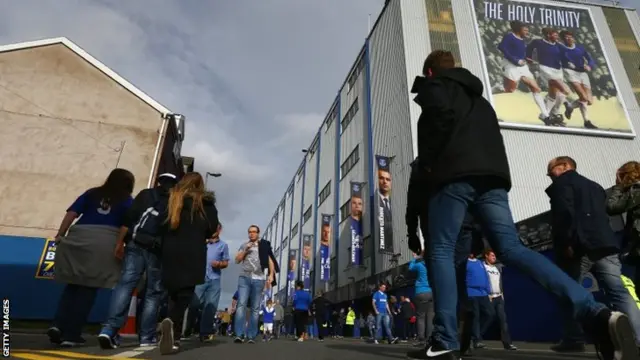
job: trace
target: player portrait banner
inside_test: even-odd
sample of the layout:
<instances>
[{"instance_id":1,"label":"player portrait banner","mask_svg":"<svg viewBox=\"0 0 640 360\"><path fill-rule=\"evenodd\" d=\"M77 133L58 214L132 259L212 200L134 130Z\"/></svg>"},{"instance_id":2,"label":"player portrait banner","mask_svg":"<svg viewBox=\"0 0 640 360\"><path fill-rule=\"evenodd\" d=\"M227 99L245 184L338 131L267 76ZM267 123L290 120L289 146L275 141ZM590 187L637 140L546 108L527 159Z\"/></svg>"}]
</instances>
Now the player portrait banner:
<instances>
[{"instance_id":1,"label":"player portrait banner","mask_svg":"<svg viewBox=\"0 0 640 360\"><path fill-rule=\"evenodd\" d=\"M303 234L302 249L301 272L302 272L301 277L304 285L304 290L308 291L310 290L311 282L310 276L311 264L312 259L311 259L313 239L313 235L309 234Z\"/></svg>"},{"instance_id":2,"label":"player portrait banner","mask_svg":"<svg viewBox=\"0 0 640 360\"><path fill-rule=\"evenodd\" d=\"M363 183L359 182L351 182L350 185L351 190L350 207L350 226L351 242L350 265L353 266L358 266L362 265L362 255L363 221L363 195L362 191Z\"/></svg>"},{"instance_id":3,"label":"player portrait banner","mask_svg":"<svg viewBox=\"0 0 640 360\"><path fill-rule=\"evenodd\" d=\"M514 128L633 137L635 133L630 123L627 111L597 28L593 20L589 8L579 5L532 1L502 0L473 0L486 71L487 80L486 89L502 126Z\"/></svg>"},{"instance_id":4,"label":"player portrait banner","mask_svg":"<svg viewBox=\"0 0 640 360\"><path fill-rule=\"evenodd\" d=\"M377 173L377 191L376 189L377 213L378 235L379 243L378 248L380 252L393 254L393 223L391 203L392 176L390 170L391 158L386 156L376 155Z\"/></svg>"},{"instance_id":5,"label":"player portrait banner","mask_svg":"<svg viewBox=\"0 0 640 360\"><path fill-rule=\"evenodd\" d=\"M331 245L332 225L333 215L326 214L322 214L321 217L322 221L321 225L320 246L320 281L326 282L330 280L330 251Z\"/></svg>"},{"instance_id":6,"label":"player portrait banner","mask_svg":"<svg viewBox=\"0 0 640 360\"><path fill-rule=\"evenodd\" d=\"M295 289L297 266L298 249L293 249L289 251L288 267L287 280L288 295L290 298L293 294Z\"/></svg>"},{"instance_id":7,"label":"player portrait banner","mask_svg":"<svg viewBox=\"0 0 640 360\"><path fill-rule=\"evenodd\" d=\"M35 276L36 279L42 279L53 280L54 278L55 255L57 246L54 238L50 238L45 240L42 254L40 258Z\"/></svg>"}]
</instances>

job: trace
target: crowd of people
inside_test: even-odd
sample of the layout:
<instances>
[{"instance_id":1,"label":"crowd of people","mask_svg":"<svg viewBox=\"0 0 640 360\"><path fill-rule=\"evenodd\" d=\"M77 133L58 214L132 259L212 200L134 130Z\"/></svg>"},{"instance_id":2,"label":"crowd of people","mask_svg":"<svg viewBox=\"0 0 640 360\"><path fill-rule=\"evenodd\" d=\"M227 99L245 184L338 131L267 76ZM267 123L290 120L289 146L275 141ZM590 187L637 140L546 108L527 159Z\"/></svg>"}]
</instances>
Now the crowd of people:
<instances>
[{"instance_id":1,"label":"crowd of people","mask_svg":"<svg viewBox=\"0 0 640 360\"><path fill-rule=\"evenodd\" d=\"M230 256L228 245L220 239L221 229L213 193L206 190L202 176L191 172L179 179L173 174L160 174L156 188L142 190L133 200L134 176L125 169L114 169L103 185L86 191L68 208L57 235L56 280L65 284L53 325L47 332L52 342L65 347L84 343L81 333L99 288L114 288L108 317L97 339L104 349L118 348L133 291L144 277L144 303L138 331L141 346L159 346L162 355L180 351L180 342L197 332L201 341L210 341L216 332L232 335L235 343L254 343L263 332L263 342L291 334L300 343L316 335L321 342L326 336L353 336L356 326L374 343L416 340L417 349L408 353L410 359L452 360L469 354L471 349L483 347L482 339L491 324L497 319L504 348L512 351L518 349L511 343L504 307L501 264L519 269L554 295L565 310L565 336L555 351L583 351L587 335L603 360L630 360L639 358L640 330L640 311L621 274L622 263L637 264L640 259L640 162L626 162L616 173L616 185L610 195L595 182L578 173L576 161L567 155L551 159L545 172L553 181L546 191L551 203L555 264L545 256L525 247L519 239L507 200L512 178L495 110L483 96L483 82L464 68L456 68L452 53L438 50L430 54L424 64L423 75L416 78L412 91L423 111L418 122L418 157L412 164L406 214L409 246L415 255L408 268L416 274L414 299L389 297L385 283L381 285L358 315L354 306L339 308L329 303L321 292L313 296L299 280L284 306L270 297L279 268L269 241L261 239L259 225L248 226L247 240ZM231 309L223 311L216 321L222 272L234 260L241 270ZM586 272L591 272L605 291L607 304L599 303L579 282ZM626 242L619 244L609 224L609 215L627 214ZM168 299L168 307L158 326L158 313ZM419 239L418 228L425 234L425 244ZM484 248L484 236L493 250ZM183 333L184 314L188 311Z\"/></svg>"}]
</instances>

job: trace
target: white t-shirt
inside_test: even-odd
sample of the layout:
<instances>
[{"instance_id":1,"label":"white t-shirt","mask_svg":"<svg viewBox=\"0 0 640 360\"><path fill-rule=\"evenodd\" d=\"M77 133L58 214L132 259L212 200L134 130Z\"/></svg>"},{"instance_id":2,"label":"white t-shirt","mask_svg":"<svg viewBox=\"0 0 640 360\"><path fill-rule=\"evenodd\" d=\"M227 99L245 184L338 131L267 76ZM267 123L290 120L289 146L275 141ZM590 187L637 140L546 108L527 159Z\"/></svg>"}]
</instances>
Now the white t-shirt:
<instances>
[{"instance_id":1,"label":"white t-shirt","mask_svg":"<svg viewBox=\"0 0 640 360\"><path fill-rule=\"evenodd\" d=\"M501 295L502 291L500 287L501 274L498 268L494 265L486 263L484 264L488 275L491 289L491 293L490 295L494 296Z\"/></svg>"}]
</instances>

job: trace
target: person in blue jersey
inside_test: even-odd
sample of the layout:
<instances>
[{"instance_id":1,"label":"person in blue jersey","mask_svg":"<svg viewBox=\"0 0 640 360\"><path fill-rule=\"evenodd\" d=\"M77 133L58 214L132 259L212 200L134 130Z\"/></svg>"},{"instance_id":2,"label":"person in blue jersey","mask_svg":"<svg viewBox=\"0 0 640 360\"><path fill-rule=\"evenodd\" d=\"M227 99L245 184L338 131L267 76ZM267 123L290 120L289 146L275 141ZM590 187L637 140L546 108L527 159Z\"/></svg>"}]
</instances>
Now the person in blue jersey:
<instances>
[{"instance_id":1,"label":"person in blue jersey","mask_svg":"<svg viewBox=\"0 0 640 360\"><path fill-rule=\"evenodd\" d=\"M470 254L466 264L466 285L468 309L473 313L473 318L471 326L471 337L473 348L483 348L487 346L482 343L482 333L480 330L481 317L486 318L491 315L489 311L490 307L489 298L490 288L490 284L488 276L482 262L476 258L474 254Z\"/></svg>"},{"instance_id":2,"label":"person in blue jersey","mask_svg":"<svg viewBox=\"0 0 640 360\"><path fill-rule=\"evenodd\" d=\"M293 295L293 301L294 319L296 327L296 336L299 342L303 342L306 334L306 328L310 314L310 306L312 302L312 298L309 292L304 290L304 283L301 281L297 281L295 285L295 291Z\"/></svg>"},{"instance_id":3,"label":"person in blue jersey","mask_svg":"<svg viewBox=\"0 0 640 360\"><path fill-rule=\"evenodd\" d=\"M121 227L126 223L126 216L133 202L132 194L135 183L134 175L126 169L113 169L103 185L89 189L79 196L67 210L54 239L57 245L56 256L55 281L65 285L54 317L54 325L46 331L51 342L64 347L72 347L86 343L81 334L95 300L99 288L115 288L121 273L121 261L114 255Z\"/></svg>"},{"instance_id":4,"label":"person in blue jersey","mask_svg":"<svg viewBox=\"0 0 640 360\"><path fill-rule=\"evenodd\" d=\"M541 81L547 84L548 91L545 103L549 111L552 121L552 125L565 126L561 112L562 104L566 108L565 113L572 111L571 100L567 98L570 96L570 90L564 81L564 76L562 65L564 46L558 42L559 34L557 30L550 28L542 28L542 38L538 38L531 41L527 47L526 52L527 60L531 63L536 63L539 67L539 77Z\"/></svg>"},{"instance_id":5,"label":"person in blue jersey","mask_svg":"<svg viewBox=\"0 0 640 360\"><path fill-rule=\"evenodd\" d=\"M274 319L276 311L273 301L270 298L266 303L262 310L263 320L263 341L271 341L272 339L274 327Z\"/></svg>"},{"instance_id":6,"label":"person in blue jersey","mask_svg":"<svg viewBox=\"0 0 640 360\"><path fill-rule=\"evenodd\" d=\"M379 329L383 331L383 336L386 336L389 344L394 344L398 342L398 338L393 336L391 328L391 311L389 305L388 297L386 293L386 284L381 283L378 290L372 295L372 303L374 311L376 315L376 329ZM374 343L378 344L378 337L375 333L374 339Z\"/></svg>"},{"instance_id":7,"label":"person in blue jersey","mask_svg":"<svg viewBox=\"0 0 640 360\"><path fill-rule=\"evenodd\" d=\"M588 119L587 110L587 106L592 105L593 101L592 90L589 75L590 72L595 68L596 64L593 58L590 54L582 45L576 44L575 38L573 33L569 31L561 31L560 38L564 44L562 61L564 76L579 98L573 102L572 106L565 111L565 117L570 120L574 109L579 109L583 118L584 127L594 129L598 128Z\"/></svg>"},{"instance_id":8,"label":"person in blue jersey","mask_svg":"<svg viewBox=\"0 0 640 360\"><path fill-rule=\"evenodd\" d=\"M217 310L221 292L221 284L222 270L228 266L230 259L228 245L219 238L222 230L222 226L219 222L216 233L211 238L207 240L207 260L205 278L205 282L195 287L193 298L188 311L187 326L188 330L192 329L197 317L200 313L199 334L200 341L212 341L214 332L213 321ZM185 336L189 335L188 332Z\"/></svg>"},{"instance_id":9,"label":"person in blue jersey","mask_svg":"<svg viewBox=\"0 0 640 360\"><path fill-rule=\"evenodd\" d=\"M498 50L503 54L503 83L504 91L508 93L514 92L517 88L520 82L524 83L530 90L533 98L540 111L539 119L549 126L553 123L543 97L541 93L541 89L534 76L529 69L526 54L526 39L529 33L529 29L522 21L512 21L510 24L511 31L504 35L498 46Z\"/></svg>"},{"instance_id":10,"label":"person in blue jersey","mask_svg":"<svg viewBox=\"0 0 640 360\"><path fill-rule=\"evenodd\" d=\"M413 297L413 301L416 307L416 315L418 342L424 344L431 334L434 315L433 297L432 290L429 283L427 269L423 255L423 251L419 254L414 253L414 258L409 264L409 271L416 272L417 274L415 285L415 296Z\"/></svg>"}]
</instances>

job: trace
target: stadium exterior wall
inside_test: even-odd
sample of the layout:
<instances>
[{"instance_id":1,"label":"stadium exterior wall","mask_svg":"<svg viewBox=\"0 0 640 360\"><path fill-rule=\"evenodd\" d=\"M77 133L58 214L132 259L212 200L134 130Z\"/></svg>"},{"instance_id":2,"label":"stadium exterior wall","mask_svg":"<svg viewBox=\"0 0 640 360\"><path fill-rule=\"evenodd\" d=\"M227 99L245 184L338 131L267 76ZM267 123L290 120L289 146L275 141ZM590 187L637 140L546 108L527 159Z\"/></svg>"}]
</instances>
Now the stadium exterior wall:
<instances>
[{"instance_id":1,"label":"stadium exterior wall","mask_svg":"<svg viewBox=\"0 0 640 360\"><path fill-rule=\"evenodd\" d=\"M331 256L331 280L328 285L319 285L319 269L314 265L316 289L341 290L332 292L332 300L345 300L355 293L356 282L407 263L411 258L406 245L406 230L404 225L405 195L409 175L408 166L417 150L415 131L420 109L412 100L410 90L414 77L421 73L424 57L434 49L452 50L463 66L482 79L485 84L485 96L490 99L491 86L488 82L486 59L480 45L473 0L405 0L390 2L386 5L338 94L338 101L330 106L327 117L317 135L319 151L312 161L305 160L294 180L293 220L285 226L281 235L272 239L282 254L280 292L285 285L288 248L297 249L300 245L300 238L292 235L293 226L301 222L304 210L312 204L314 224L303 231L315 235L315 256L319 250L318 231L322 213L334 214ZM549 210L548 199L544 191L549 184L546 174L546 163L557 155L570 155L577 160L580 172L608 188L613 184L616 168L640 151L640 141L632 135L625 138L606 135L542 131L502 128L512 173L513 187L509 195L515 222L524 220ZM640 20L636 12L628 10L610 11L598 6L555 1L553 5L588 9L615 84L625 106L631 128L640 130L640 109L637 99L640 85L636 79L637 65L630 66L640 55L637 44L640 33ZM392 156L393 193L392 197L394 245L396 256L378 253L375 233L371 236L372 192L376 188L374 155ZM354 268L349 266L350 238L348 221L342 221L339 209L348 202L350 195L349 181L364 181L364 267ZM612 34L613 24L627 19L636 38L631 40L615 28L616 39ZM341 166L357 146L359 159L353 168L343 173ZM331 181L331 195L321 204L317 201L320 191ZM359 109L355 114L349 111L356 101ZM291 244L281 244L288 232ZM289 205L285 205L284 217L289 217ZM341 124L346 118L350 121L342 130ZM304 199L300 199L304 183ZM328 129L329 119L335 119Z\"/></svg>"}]
</instances>

